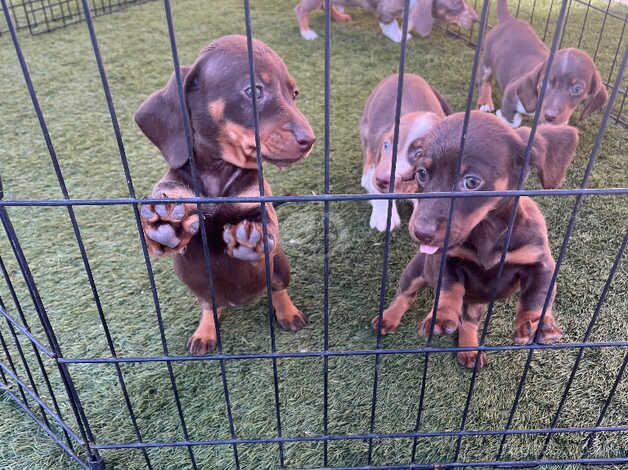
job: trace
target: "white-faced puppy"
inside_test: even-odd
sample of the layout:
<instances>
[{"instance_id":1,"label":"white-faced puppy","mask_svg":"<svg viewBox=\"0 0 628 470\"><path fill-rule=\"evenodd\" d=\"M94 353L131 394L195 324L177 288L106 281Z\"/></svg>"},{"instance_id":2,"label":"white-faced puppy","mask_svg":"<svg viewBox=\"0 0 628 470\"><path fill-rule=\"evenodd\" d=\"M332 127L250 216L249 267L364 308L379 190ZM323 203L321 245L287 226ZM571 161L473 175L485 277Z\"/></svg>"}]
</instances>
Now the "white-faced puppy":
<instances>
[{"instance_id":1,"label":"white-faced puppy","mask_svg":"<svg viewBox=\"0 0 628 470\"><path fill-rule=\"evenodd\" d=\"M549 50L527 22L514 18L508 9L507 0L498 0L497 8L499 23L487 34L482 55L480 88L477 106L482 111L492 112L494 108L491 82L493 75L503 91L502 108L496 112L498 116L512 127L519 127L523 114L533 115L538 105L538 99L547 67ZM582 103L584 107L579 120L583 120L606 103L608 95L600 74L593 61L586 52L573 48L565 48L556 52L549 75L549 79L540 113L541 122L556 124L567 124L576 107Z\"/></svg>"},{"instance_id":2,"label":"white-faced puppy","mask_svg":"<svg viewBox=\"0 0 628 470\"><path fill-rule=\"evenodd\" d=\"M478 21L478 16L472 7L464 0L410 0L409 30L414 28L423 38L431 32L435 18L450 24L455 24L468 30L473 23ZM402 32L396 18L402 18L405 2L404 0L333 0L331 10L332 19L339 21L350 21L352 17L344 12L344 6L351 6L360 7L372 11L378 18L380 27L384 35L395 42L401 42ZM324 0L300 0L295 8L295 12L299 26L301 36L305 39L312 40L316 38L318 34L309 28L309 14L316 9L323 8Z\"/></svg>"},{"instance_id":3,"label":"white-faced puppy","mask_svg":"<svg viewBox=\"0 0 628 470\"><path fill-rule=\"evenodd\" d=\"M372 92L366 102L360 122L360 135L364 159L361 185L371 194L387 193L389 189L392 161L392 152L398 79L399 75L394 74L381 81ZM441 95L420 76L407 73L404 78L399 129L397 161L395 171L395 192L416 192L413 167L408 160L408 154L411 150L411 143L424 135L439 121L451 112L449 105ZM384 200L371 200L373 208L369 226L380 231L386 230L387 210L388 202ZM391 224L391 230L397 227L400 223L396 202L393 201Z\"/></svg>"},{"instance_id":4,"label":"white-faced puppy","mask_svg":"<svg viewBox=\"0 0 628 470\"><path fill-rule=\"evenodd\" d=\"M438 308L428 313L419 327L419 333L427 337L432 327L434 335L446 335L458 331L459 347L478 347L478 326L495 290L497 299L505 299L519 291L515 318L514 339L517 344L527 344L535 338L546 298L554 299L554 290L549 291L555 265L550 249L545 221L537 204L529 197L520 197L503 271L497 276L510 220L514 209L514 198L510 196L499 197L468 197L455 199L447 254L442 253L451 202L448 198L418 198L409 223L410 236L420 244L419 251L403 271L395 299L383 313L381 332L385 335L396 330L402 317L423 287L436 288L442 256L446 256L443 272ZM473 111L470 117L461 163L458 167L464 113L452 114L437 124L427 136L417 142L411 159L415 165L418 190L421 194L454 190L464 192L501 191L516 189L524 163L530 128L511 129L494 115ZM544 188L556 188L562 185L568 168L575 155L579 133L575 127L559 125L540 125L537 129L531 152L530 166L536 169ZM554 319L550 302L537 338L542 344L561 338L561 331ZM458 362L465 367L474 367L478 351L462 351L457 354ZM379 315L371 321L375 332L379 327ZM479 365L485 365L485 354L480 352Z\"/></svg>"}]
</instances>

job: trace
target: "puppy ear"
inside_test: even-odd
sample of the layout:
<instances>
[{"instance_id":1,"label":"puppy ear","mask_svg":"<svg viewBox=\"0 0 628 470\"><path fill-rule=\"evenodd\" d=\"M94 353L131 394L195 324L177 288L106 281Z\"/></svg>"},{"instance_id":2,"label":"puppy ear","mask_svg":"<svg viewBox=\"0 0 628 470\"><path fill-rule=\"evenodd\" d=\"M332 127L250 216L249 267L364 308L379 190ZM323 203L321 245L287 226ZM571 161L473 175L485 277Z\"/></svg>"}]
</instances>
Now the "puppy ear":
<instances>
[{"instance_id":1,"label":"puppy ear","mask_svg":"<svg viewBox=\"0 0 628 470\"><path fill-rule=\"evenodd\" d=\"M596 69L591 82L591 86L589 91L587 100L585 102L585 106L582 111L579 119L582 121L588 118L593 113L602 107L606 102L608 98L608 93L599 73Z\"/></svg>"},{"instance_id":2,"label":"puppy ear","mask_svg":"<svg viewBox=\"0 0 628 470\"><path fill-rule=\"evenodd\" d=\"M518 97L525 109L529 112L533 112L537 108L539 83L543 78L542 72L545 67L545 62L542 62L533 69L517 81L517 85L515 89Z\"/></svg>"},{"instance_id":3,"label":"puppy ear","mask_svg":"<svg viewBox=\"0 0 628 470\"><path fill-rule=\"evenodd\" d=\"M425 37L429 35L432 29L434 21L432 14L432 10L433 0L417 0L416 4L410 13L411 15L411 20L414 27L420 36Z\"/></svg>"},{"instance_id":4,"label":"puppy ear","mask_svg":"<svg viewBox=\"0 0 628 470\"><path fill-rule=\"evenodd\" d=\"M134 116L136 123L152 143L159 148L165 159L172 168L180 168L188 161L188 151L175 75L174 72L166 85L149 96L140 106ZM181 70L181 78L185 85L185 80L192 68L183 66Z\"/></svg>"},{"instance_id":5,"label":"puppy ear","mask_svg":"<svg viewBox=\"0 0 628 470\"><path fill-rule=\"evenodd\" d=\"M565 125L547 125L538 125L535 136L531 156L531 166L535 167L544 189L560 188L564 182L567 171L574 157L579 138L578 129ZM516 129L517 134L521 137L523 146L520 155L522 159L528 142L531 129L527 127Z\"/></svg>"}]
</instances>

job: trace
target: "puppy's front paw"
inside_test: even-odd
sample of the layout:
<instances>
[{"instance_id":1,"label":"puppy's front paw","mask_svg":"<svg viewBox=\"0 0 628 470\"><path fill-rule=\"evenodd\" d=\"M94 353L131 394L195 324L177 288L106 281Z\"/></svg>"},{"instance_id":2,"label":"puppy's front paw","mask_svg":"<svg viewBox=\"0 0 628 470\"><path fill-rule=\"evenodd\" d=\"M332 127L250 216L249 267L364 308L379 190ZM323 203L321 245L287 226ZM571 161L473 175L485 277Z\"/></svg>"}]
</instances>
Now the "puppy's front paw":
<instances>
[{"instance_id":1,"label":"puppy's front paw","mask_svg":"<svg viewBox=\"0 0 628 470\"><path fill-rule=\"evenodd\" d=\"M313 40L317 38L318 38L318 36L316 32L310 29L306 30L300 31L301 36L305 39L308 40Z\"/></svg>"},{"instance_id":2,"label":"puppy's front paw","mask_svg":"<svg viewBox=\"0 0 628 470\"><path fill-rule=\"evenodd\" d=\"M478 102L478 109L483 112L488 112L490 113L494 111L494 104L491 98L485 101L486 100L479 99Z\"/></svg>"},{"instance_id":3,"label":"puppy's front paw","mask_svg":"<svg viewBox=\"0 0 628 470\"><path fill-rule=\"evenodd\" d=\"M264 258L264 249L262 237L262 224L245 220L235 225L225 224L223 231L223 239L226 245L226 251L229 256L245 261L254 262ZM269 233L268 240L269 253L274 249L275 241Z\"/></svg>"},{"instance_id":4,"label":"puppy's front paw","mask_svg":"<svg viewBox=\"0 0 628 470\"><path fill-rule=\"evenodd\" d=\"M533 340L538 326L539 320L535 321L528 320L515 326L514 343L521 345L530 344ZM562 336L562 332L561 330L552 318L545 318L537 339L540 344L545 344L559 340Z\"/></svg>"},{"instance_id":5,"label":"puppy's front paw","mask_svg":"<svg viewBox=\"0 0 628 470\"><path fill-rule=\"evenodd\" d=\"M479 353L479 362L478 367L483 368L487 362L487 358L486 354L482 351L462 351L457 353L457 360L459 364L463 367L472 369L475 365L476 359Z\"/></svg>"},{"instance_id":6,"label":"puppy's front paw","mask_svg":"<svg viewBox=\"0 0 628 470\"><path fill-rule=\"evenodd\" d=\"M436 320L434 325L433 334L437 336L453 334L459 327L459 319L452 315L448 315L437 312ZM425 337L429 336L431 325L433 321L433 316L430 312L424 319L419 326L418 331L420 335Z\"/></svg>"},{"instance_id":7,"label":"puppy's front paw","mask_svg":"<svg viewBox=\"0 0 628 470\"><path fill-rule=\"evenodd\" d=\"M517 128L521 126L522 121L522 117L519 113L515 113L512 122L507 119L503 114L501 110L502 109L500 109L496 111L496 116L508 125L513 128Z\"/></svg>"},{"instance_id":8,"label":"puppy's front paw","mask_svg":"<svg viewBox=\"0 0 628 470\"><path fill-rule=\"evenodd\" d=\"M276 315L277 322L283 330L295 332L300 330L307 324L307 320L304 314L299 310L295 308L294 311L287 313L282 311L282 315Z\"/></svg>"},{"instance_id":9,"label":"puppy's front paw","mask_svg":"<svg viewBox=\"0 0 628 470\"><path fill-rule=\"evenodd\" d=\"M386 336L387 334L395 332L399 325L399 320L394 321L387 317L385 311L382 317L381 328L381 332L382 336ZM375 334L377 334L379 325L379 320L380 318L378 314L372 319L371 324L372 328Z\"/></svg>"},{"instance_id":10,"label":"puppy's front paw","mask_svg":"<svg viewBox=\"0 0 628 470\"><path fill-rule=\"evenodd\" d=\"M199 231L199 218L194 204L143 204L140 210L141 222L150 255L157 256L175 253L184 254L191 239ZM163 197L168 198L178 197L182 194L173 194L163 193Z\"/></svg>"}]
</instances>

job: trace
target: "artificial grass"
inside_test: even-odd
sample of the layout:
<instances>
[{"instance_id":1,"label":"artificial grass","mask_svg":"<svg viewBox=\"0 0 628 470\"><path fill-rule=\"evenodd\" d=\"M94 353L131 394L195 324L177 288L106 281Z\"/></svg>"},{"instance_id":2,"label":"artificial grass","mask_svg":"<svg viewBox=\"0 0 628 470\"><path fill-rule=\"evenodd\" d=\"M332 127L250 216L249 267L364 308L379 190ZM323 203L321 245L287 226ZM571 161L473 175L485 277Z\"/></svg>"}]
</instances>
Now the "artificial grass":
<instances>
[{"instance_id":1,"label":"artificial grass","mask_svg":"<svg viewBox=\"0 0 628 470\"><path fill-rule=\"evenodd\" d=\"M71 197L76 198L115 198L129 196L85 24L36 37L21 34L21 42ZM135 126L131 116L144 97L167 82L172 64L162 3L154 2L94 20L137 193L147 194L166 168L162 158ZM132 213L128 206L76 207L76 212L116 351L121 356L156 356L162 354L154 307ZM9 212L38 285L65 357L104 357L109 353L65 208L9 208ZM353 23L332 25L331 192L360 193L361 156L357 126L364 101L377 82L398 69L399 47L382 36L373 16L355 9ZM332 350L369 349L376 345L369 321L377 311L384 236L368 228L369 204L357 202L331 203L330 311L329 346ZM624 197L585 197L560 275L555 310L566 343L581 340L624 233L628 214ZM252 2L254 36L271 45L284 59L300 88L299 104L320 138L309 159L281 172L267 165L266 174L275 194L323 192L323 41L305 42L298 35L291 4L269 0ZM59 198L61 194L8 36L0 37L2 112L0 116L0 168L6 199ZM278 351L315 351L323 348L322 303L323 263L322 204L286 204L278 209L282 241L294 269L291 290L294 300L309 318L308 326L296 334L276 331ZM272 367L269 359L226 361L226 371L237 435L242 438L276 437ZM220 372L217 361L172 364L191 440L229 438ZM144 441L180 441L183 436L164 363L121 365ZM329 433L364 433L369 429L374 357L334 357L329 359ZM69 366L97 443L132 442L136 440L112 365ZM420 73L446 96L456 111L464 109L474 50L436 30L427 38L409 42L406 71ZM322 434L322 359L280 359L278 363L283 436L313 436ZM4 395L0 393L0 468L76 469L76 465ZM406 432L414 429L424 355L382 356L375 432ZM514 429L549 427L577 352L571 349L536 351L513 425ZM503 429L527 352L489 353L489 366L478 375L466 429ZM564 426L593 426L624 356L624 348L587 349L558 424ZM203 44L223 34L244 33L242 6L228 1L206 2L187 0L172 3L181 63L191 63ZM458 430L471 374L457 366L452 353L431 354L421 431ZM153 262L170 354L183 355L200 310L165 260ZM227 310L221 323L225 353L267 352L271 348L265 298L251 305ZM625 128L610 123L593 170L590 187L626 187ZM628 286L624 262L616 276L590 341L626 341ZM425 291L405 317L397 333L383 340L384 348L412 348L424 344L415 329L432 302L432 293ZM546 217L555 257L562 240L574 198L537 198ZM565 187L579 186L601 120L599 114L580 125L581 141ZM387 302L392 298L400 272L415 251L404 226L392 235ZM9 270L36 338L45 339L4 233L0 237L0 253ZM262 469L278 467L277 445L238 445L241 468ZM409 458L412 442L406 439L374 440L373 464L404 464ZM366 465L367 442L329 442L329 465ZM322 466L322 443L286 443L286 465L291 468ZM498 304L487 338L487 344L512 344L513 301ZM604 77L610 72L623 23L608 17L602 35L597 61ZM417 462L433 463L452 459L455 438L418 439ZM493 460L499 437L464 437L459 461ZM510 436L503 459L535 459L545 436ZM234 466L231 446L193 448L200 468L222 469ZM555 435L546 454L547 458L578 458L585 435L575 433ZM154 468L190 468L186 447L149 449ZM591 456L620 456L628 447L627 435L609 432L594 439ZM137 449L101 452L110 469L142 468L145 462ZM602 424L623 425L628 409L628 385L623 380ZM586 9L574 1L566 27L565 46L577 44ZM583 47L593 54L602 24L602 14L588 12ZM76 427L53 362L45 360L67 422ZM5 322L0 324L21 378L26 377ZM21 338L41 394L51 404L27 343ZM542 33L547 2L537 1L534 25ZM0 282L0 294L12 315L16 313L5 284ZM322 14L313 14L311 24L320 33L324 32ZM434 339L434 345L453 345L454 337ZM627 7L613 4L612 10L625 17ZM402 217L407 220L410 208L402 204Z\"/></svg>"}]
</instances>

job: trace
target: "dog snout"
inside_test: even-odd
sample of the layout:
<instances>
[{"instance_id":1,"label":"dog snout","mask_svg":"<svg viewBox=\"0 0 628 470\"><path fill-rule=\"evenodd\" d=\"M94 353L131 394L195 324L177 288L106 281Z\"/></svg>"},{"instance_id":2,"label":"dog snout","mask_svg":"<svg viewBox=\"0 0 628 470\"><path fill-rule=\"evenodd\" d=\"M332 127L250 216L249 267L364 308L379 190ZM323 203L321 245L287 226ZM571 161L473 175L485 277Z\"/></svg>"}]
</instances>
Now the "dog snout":
<instances>
[{"instance_id":1,"label":"dog snout","mask_svg":"<svg viewBox=\"0 0 628 470\"><path fill-rule=\"evenodd\" d=\"M557 118L559 113L557 111L553 110L545 110L544 114L544 118L545 122L550 123L551 123L555 122Z\"/></svg>"},{"instance_id":2,"label":"dog snout","mask_svg":"<svg viewBox=\"0 0 628 470\"><path fill-rule=\"evenodd\" d=\"M438 230L438 224L434 221L430 221L420 220L415 223L414 230L414 235L419 242L423 244L432 245L436 237Z\"/></svg>"},{"instance_id":3,"label":"dog snout","mask_svg":"<svg viewBox=\"0 0 628 470\"><path fill-rule=\"evenodd\" d=\"M316 139L311 129L306 129L298 125L294 125L291 130L298 145L300 149L303 153L308 152L312 147Z\"/></svg>"},{"instance_id":4,"label":"dog snout","mask_svg":"<svg viewBox=\"0 0 628 470\"><path fill-rule=\"evenodd\" d=\"M389 175L379 174L377 174L375 179L376 185L378 189L382 192L388 192L390 180L389 179Z\"/></svg>"}]
</instances>

